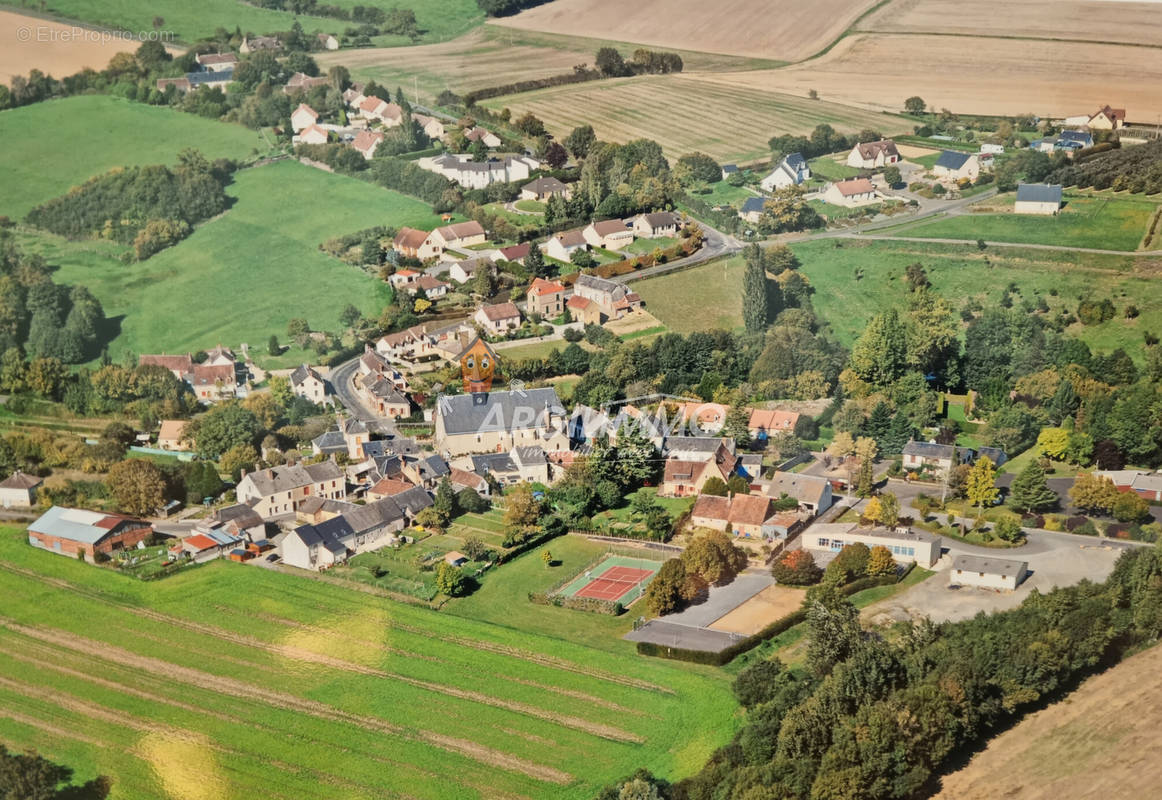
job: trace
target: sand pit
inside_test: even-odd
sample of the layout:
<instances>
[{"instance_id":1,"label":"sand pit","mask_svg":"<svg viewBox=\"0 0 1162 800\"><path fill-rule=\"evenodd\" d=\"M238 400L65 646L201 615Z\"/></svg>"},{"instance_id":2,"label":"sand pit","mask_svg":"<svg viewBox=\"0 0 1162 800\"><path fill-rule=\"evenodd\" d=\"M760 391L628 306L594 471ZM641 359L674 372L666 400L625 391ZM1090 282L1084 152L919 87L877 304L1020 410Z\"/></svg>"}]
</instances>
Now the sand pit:
<instances>
[{"instance_id":1,"label":"sand pit","mask_svg":"<svg viewBox=\"0 0 1162 800\"><path fill-rule=\"evenodd\" d=\"M636 43L646 45L786 61L800 60L820 51L846 30L876 0L817 0L807 3L790 0L721 0L713 4L700 0L640 0L634 4L619 0L556 0L510 17L495 18L492 23L522 29Z\"/></svg>"},{"instance_id":2,"label":"sand pit","mask_svg":"<svg viewBox=\"0 0 1162 800\"><path fill-rule=\"evenodd\" d=\"M773 585L766 588L730 612L709 625L711 629L747 635L756 633L767 625L798 609L802 604L806 590Z\"/></svg>"},{"instance_id":3,"label":"sand pit","mask_svg":"<svg viewBox=\"0 0 1162 800\"><path fill-rule=\"evenodd\" d=\"M141 43L135 38L117 38L127 34L99 31L4 11L0 11L0 83L9 84L14 76L27 74L33 68L57 78L62 78L88 68L102 71L117 52L135 52Z\"/></svg>"},{"instance_id":4,"label":"sand pit","mask_svg":"<svg viewBox=\"0 0 1162 800\"><path fill-rule=\"evenodd\" d=\"M906 159L913 158L919 158L941 152L934 148L929 148L912 145L902 144L897 144L897 149L902 157Z\"/></svg>"}]
</instances>

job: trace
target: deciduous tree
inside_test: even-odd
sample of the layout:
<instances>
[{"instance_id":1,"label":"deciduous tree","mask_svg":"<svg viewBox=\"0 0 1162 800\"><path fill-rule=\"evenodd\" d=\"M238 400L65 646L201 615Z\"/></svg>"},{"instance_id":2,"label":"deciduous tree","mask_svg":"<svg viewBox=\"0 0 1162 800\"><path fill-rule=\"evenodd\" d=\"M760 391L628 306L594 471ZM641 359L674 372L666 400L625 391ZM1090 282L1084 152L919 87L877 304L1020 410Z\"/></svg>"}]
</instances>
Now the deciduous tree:
<instances>
[{"instance_id":1,"label":"deciduous tree","mask_svg":"<svg viewBox=\"0 0 1162 800\"><path fill-rule=\"evenodd\" d=\"M110 469L106 482L120 510L128 514L141 516L155 513L164 503L166 483L159 467L152 462L144 459L133 458L119 462Z\"/></svg>"},{"instance_id":2,"label":"deciduous tree","mask_svg":"<svg viewBox=\"0 0 1162 800\"><path fill-rule=\"evenodd\" d=\"M985 507L992 504L1000 494L996 486L996 472L992 461L986 456L981 456L969 471L965 491L966 496L972 505L977 506L982 514Z\"/></svg>"}]
</instances>

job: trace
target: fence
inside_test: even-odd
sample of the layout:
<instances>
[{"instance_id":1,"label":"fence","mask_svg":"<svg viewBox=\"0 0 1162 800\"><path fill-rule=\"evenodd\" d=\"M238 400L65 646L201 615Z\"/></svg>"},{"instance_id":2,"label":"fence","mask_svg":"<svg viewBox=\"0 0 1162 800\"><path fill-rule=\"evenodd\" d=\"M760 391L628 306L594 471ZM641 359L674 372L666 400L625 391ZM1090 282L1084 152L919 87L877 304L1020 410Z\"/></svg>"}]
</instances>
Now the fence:
<instances>
[{"instance_id":1,"label":"fence","mask_svg":"<svg viewBox=\"0 0 1162 800\"><path fill-rule=\"evenodd\" d=\"M671 545L654 540L629 537L618 537L599 532L580 529L570 529L569 534L583 536L593 541L603 542L611 545L622 542L639 544L638 554L640 554L640 548L652 549L675 556L682 552L682 548L675 545ZM632 548L625 548L625 552L618 552L614 553L611 546L610 553L617 555L624 555L628 557L638 557L631 552Z\"/></svg>"}]
</instances>

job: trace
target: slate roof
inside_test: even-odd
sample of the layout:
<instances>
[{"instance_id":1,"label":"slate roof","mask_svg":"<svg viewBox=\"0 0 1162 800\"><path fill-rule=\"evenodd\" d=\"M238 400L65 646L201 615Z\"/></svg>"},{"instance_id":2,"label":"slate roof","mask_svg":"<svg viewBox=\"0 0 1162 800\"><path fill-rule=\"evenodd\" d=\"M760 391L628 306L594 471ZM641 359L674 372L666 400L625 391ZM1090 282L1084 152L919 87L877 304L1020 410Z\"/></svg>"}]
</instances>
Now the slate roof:
<instances>
[{"instance_id":1,"label":"slate roof","mask_svg":"<svg viewBox=\"0 0 1162 800\"><path fill-rule=\"evenodd\" d=\"M668 227L672 225L678 225L680 220L679 215L673 212L650 212L641 216L652 229Z\"/></svg>"},{"instance_id":2,"label":"slate roof","mask_svg":"<svg viewBox=\"0 0 1162 800\"><path fill-rule=\"evenodd\" d=\"M771 497L777 498L784 494L797 500L801 503L807 503L818 506L828 485L828 480L822 477L806 475L799 473L776 471L769 484L769 493Z\"/></svg>"},{"instance_id":3,"label":"slate roof","mask_svg":"<svg viewBox=\"0 0 1162 800\"><path fill-rule=\"evenodd\" d=\"M800 170L807 168L807 161L800 152L788 154L783 160L783 162L793 169Z\"/></svg>"},{"instance_id":4,"label":"slate roof","mask_svg":"<svg viewBox=\"0 0 1162 800\"><path fill-rule=\"evenodd\" d=\"M324 454L328 454L332 452L347 451L347 446L346 441L342 433L334 428L313 439L311 444Z\"/></svg>"},{"instance_id":5,"label":"slate roof","mask_svg":"<svg viewBox=\"0 0 1162 800\"><path fill-rule=\"evenodd\" d=\"M26 490L37 487L43 482L41 478L21 472L17 470L0 483L0 488Z\"/></svg>"},{"instance_id":6,"label":"slate roof","mask_svg":"<svg viewBox=\"0 0 1162 800\"><path fill-rule=\"evenodd\" d=\"M482 477L487 473L506 473L517 472L518 468L509 453L495 453L482 455L474 455L470 457L474 472Z\"/></svg>"},{"instance_id":7,"label":"slate roof","mask_svg":"<svg viewBox=\"0 0 1162 800\"><path fill-rule=\"evenodd\" d=\"M265 497L322 481L345 479L343 470L332 461L328 460L316 464L273 467L248 474L244 480L249 479L261 495Z\"/></svg>"},{"instance_id":8,"label":"slate roof","mask_svg":"<svg viewBox=\"0 0 1162 800\"><path fill-rule=\"evenodd\" d=\"M529 191L539 195L549 193L554 194L564 192L567 188L566 184L556 178L550 177L541 177L530 182L521 187L522 191Z\"/></svg>"},{"instance_id":9,"label":"slate roof","mask_svg":"<svg viewBox=\"0 0 1162 800\"><path fill-rule=\"evenodd\" d=\"M953 446L931 442L923 442L909 441L902 450L902 455L910 455L927 459L951 459L953 455ZM957 449L961 464L972 460L973 452L970 448L961 447Z\"/></svg>"},{"instance_id":10,"label":"slate roof","mask_svg":"<svg viewBox=\"0 0 1162 800\"><path fill-rule=\"evenodd\" d=\"M935 163L935 166L944 168L955 171L960 169L972 158L972 154L948 150L944 150Z\"/></svg>"},{"instance_id":11,"label":"slate roof","mask_svg":"<svg viewBox=\"0 0 1162 800\"><path fill-rule=\"evenodd\" d=\"M749 197L744 203L741 210L742 213L762 213L764 210L764 206L766 199L762 197Z\"/></svg>"},{"instance_id":12,"label":"slate roof","mask_svg":"<svg viewBox=\"0 0 1162 800\"><path fill-rule=\"evenodd\" d=\"M1017 189L1016 202L1055 203L1060 205L1062 198L1062 186L1045 184L1020 184Z\"/></svg>"},{"instance_id":13,"label":"slate roof","mask_svg":"<svg viewBox=\"0 0 1162 800\"><path fill-rule=\"evenodd\" d=\"M503 431L516 429L516 422L520 422L522 428L545 428L546 424L543 413L546 408L552 413L563 415L564 409L553 387L511 391L499 391L484 395L485 402L477 403L473 395L441 395L437 401L437 412L443 419L444 430L449 434Z\"/></svg>"},{"instance_id":14,"label":"slate roof","mask_svg":"<svg viewBox=\"0 0 1162 800\"><path fill-rule=\"evenodd\" d=\"M293 371L290 376L290 381L292 385L301 385L308 377L312 377L320 382L324 382L322 376L307 364L302 364Z\"/></svg>"},{"instance_id":15,"label":"slate roof","mask_svg":"<svg viewBox=\"0 0 1162 800\"><path fill-rule=\"evenodd\" d=\"M446 461L439 454L431 453L420 457L412 456L405 457L405 462L413 464L421 480L437 479L449 473L450 469Z\"/></svg>"}]
</instances>

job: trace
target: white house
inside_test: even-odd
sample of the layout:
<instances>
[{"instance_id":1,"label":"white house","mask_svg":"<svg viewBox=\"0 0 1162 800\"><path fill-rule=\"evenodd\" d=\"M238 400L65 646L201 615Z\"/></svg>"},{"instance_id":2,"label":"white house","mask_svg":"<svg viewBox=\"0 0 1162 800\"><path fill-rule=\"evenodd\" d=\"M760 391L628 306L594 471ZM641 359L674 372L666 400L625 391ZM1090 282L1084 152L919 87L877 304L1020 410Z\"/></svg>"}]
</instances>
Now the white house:
<instances>
[{"instance_id":1,"label":"white house","mask_svg":"<svg viewBox=\"0 0 1162 800\"><path fill-rule=\"evenodd\" d=\"M340 45L339 41L334 35L325 33L317 33L317 39L324 50L333 51L339 49Z\"/></svg>"},{"instance_id":2,"label":"white house","mask_svg":"<svg viewBox=\"0 0 1162 800\"><path fill-rule=\"evenodd\" d=\"M811 172L806 160L800 153L792 153L783 158L771 173L762 179L760 186L765 191L772 192L777 189L801 184L811 178Z\"/></svg>"},{"instance_id":3,"label":"white house","mask_svg":"<svg viewBox=\"0 0 1162 800\"><path fill-rule=\"evenodd\" d=\"M990 557L982 557L966 555L958 555L953 560L949 573L949 585L969 586L1001 590L1015 590L1028 574L1028 562Z\"/></svg>"},{"instance_id":4,"label":"white house","mask_svg":"<svg viewBox=\"0 0 1162 800\"><path fill-rule=\"evenodd\" d=\"M582 234L589 245L610 250L618 250L633 243L634 239L634 232L621 219L614 219L591 223L582 230Z\"/></svg>"},{"instance_id":5,"label":"white house","mask_svg":"<svg viewBox=\"0 0 1162 800\"><path fill-rule=\"evenodd\" d=\"M479 127L474 127L465 132L466 138L471 142L482 141L486 147L491 148L499 147L503 142L500 138L486 129Z\"/></svg>"},{"instance_id":6,"label":"white house","mask_svg":"<svg viewBox=\"0 0 1162 800\"><path fill-rule=\"evenodd\" d=\"M486 232L482 225L474 220L435 228L430 235L429 240L438 253L449 248L461 248L484 243L486 239Z\"/></svg>"},{"instance_id":7,"label":"white house","mask_svg":"<svg viewBox=\"0 0 1162 800\"><path fill-rule=\"evenodd\" d=\"M17 471L0 483L0 508L31 508L36 503L36 490L43 483L42 478Z\"/></svg>"},{"instance_id":8,"label":"white house","mask_svg":"<svg viewBox=\"0 0 1162 800\"><path fill-rule=\"evenodd\" d=\"M975 154L946 150L941 153L932 170L935 175L955 180L967 179L975 181L980 173L980 158Z\"/></svg>"},{"instance_id":9,"label":"white house","mask_svg":"<svg viewBox=\"0 0 1162 800\"><path fill-rule=\"evenodd\" d=\"M474 315L474 320L491 335L503 335L509 331L520 327L521 319L519 310L515 304L511 302L497 304L482 305Z\"/></svg>"},{"instance_id":10,"label":"white house","mask_svg":"<svg viewBox=\"0 0 1162 800\"><path fill-rule=\"evenodd\" d=\"M850 178L832 183L824 193L823 200L828 203L846 207L856 207L877 202L876 190L870 180L866 178Z\"/></svg>"},{"instance_id":11,"label":"white house","mask_svg":"<svg viewBox=\"0 0 1162 800\"><path fill-rule=\"evenodd\" d=\"M305 103L301 103L291 114L292 131L297 134L304 129L316 124L319 115L315 110Z\"/></svg>"},{"instance_id":12,"label":"white house","mask_svg":"<svg viewBox=\"0 0 1162 800\"><path fill-rule=\"evenodd\" d=\"M380 132L367 130L357 132L351 144L352 147L362 155L367 160L371 160L374 156L375 151L380 144L384 141L384 134Z\"/></svg>"},{"instance_id":13,"label":"white house","mask_svg":"<svg viewBox=\"0 0 1162 800\"><path fill-rule=\"evenodd\" d=\"M233 53L204 53L196 55L195 59L198 64L202 66L203 70L217 72L232 71L238 66L238 57Z\"/></svg>"},{"instance_id":14,"label":"white house","mask_svg":"<svg viewBox=\"0 0 1162 800\"><path fill-rule=\"evenodd\" d=\"M449 279L461 284L465 284L474 279L480 269L485 269L495 273L495 266L490 258L481 256L452 262L448 272Z\"/></svg>"},{"instance_id":15,"label":"white house","mask_svg":"<svg viewBox=\"0 0 1162 800\"><path fill-rule=\"evenodd\" d=\"M846 164L850 167L861 169L875 169L898 163L900 159L900 155L896 145L893 140L880 140L875 142L857 143L849 154Z\"/></svg>"},{"instance_id":16,"label":"white house","mask_svg":"<svg viewBox=\"0 0 1162 800\"><path fill-rule=\"evenodd\" d=\"M634 218L632 227L634 235L641 238L671 237L676 235L681 224L680 216L673 212L655 212L641 214Z\"/></svg>"},{"instance_id":17,"label":"white house","mask_svg":"<svg viewBox=\"0 0 1162 800\"><path fill-rule=\"evenodd\" d=\"M445 134L445 127L442 121L434 117L416 113L411 114L415 121L419 123L425 134L434 140L442 139Z\"/></svg>"},{"instance_id":18,"label":"white house","mask_svg":"<svg viewBox=\"0 0 1162 800\"><path fill-rule=\"evenodd\" d=\"M312 124L303 129L293 138L298 143L315 145L328 143L328 131L316 124Z\"/></svg>"},{"instance_id":19,"label":"white house","mask_svg":"<svg viewBox=\"0 0 1162 800\"><path fill-rule=\"evenodd\" d=\"M1014 213L1022 214L1055 215L1060 210L1062 202L1062 186L1045 184L1020 184L1017 189L1016 200L1014 206Z\"/></svg>"},{"instance_id":20,"label":"white house","mask_svg":"<svg viewBox=\"0 0 1162 800\"><path fill-rule=\"evenodd\" d=\"M422 158L415 162L420 168L442 175L466 188L477 189L485 188L494 183L508 183L528 179L532 171L540 168L540 161L527 156L517 155L477 162L468 154L453 155L445 153L438 156Z\"/></svg>"},{"instance_id":21,"label":"white house","mask_svg":"<svg viewBox=\"0 0 1162 800\"><path fill-rule=\"evenodd\" d=\"M1004 153L1004 146L999 144L984 143L980 147L980 154L998 155Z\"/></svg>"},{"instance_id":22,"label":"white house","mask_svg":"<svg viewBox=\"0 0 1162 800\"><path fill-rule=\"evenodd\" d=\"M589 250L589 244L581 230L573 229L553 235L541 249L548 256L560 261L569 262L572 254L578 250Z\"/></svg>"},{"instance_id":23,"label":"white house","mask_svg":"<svg viewBox=\"0 0 1162 800\"><path fill-rule=\"evenodd\" d=\"M313 403L320 405L330 403L331 399L327 383L320 374L307 364L302 364L293 371L290 376L290 382L293 393L308 400Z\"/></svg>"}]
</instances>

